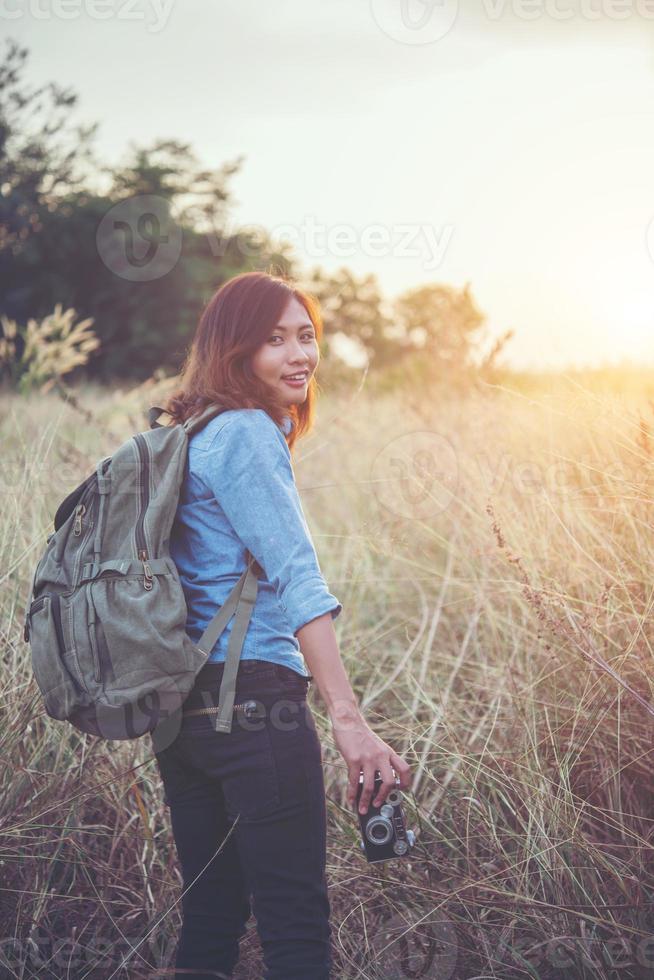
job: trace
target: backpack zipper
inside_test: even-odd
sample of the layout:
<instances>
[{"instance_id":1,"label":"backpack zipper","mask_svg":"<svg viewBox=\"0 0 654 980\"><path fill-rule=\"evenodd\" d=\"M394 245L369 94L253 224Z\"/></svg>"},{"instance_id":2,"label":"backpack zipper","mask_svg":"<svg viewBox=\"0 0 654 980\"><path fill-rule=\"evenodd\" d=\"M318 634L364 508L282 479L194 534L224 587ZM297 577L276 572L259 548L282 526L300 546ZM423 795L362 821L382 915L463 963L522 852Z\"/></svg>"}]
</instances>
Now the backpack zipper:
<instances>
[{"instance_id":1,"label":"backpack zipper","mask_svg":"<svg viewBox=\"0 0 654 980\"><path fill-rule=\"evenodd\" d=\"M51 605L55 627L56 634L61 656L63 656L65 652L65 646L61 619L60 596L57 592L56 593L51 594Z\"/></svg>"},{"instance_id":2,"label":"backpack zipper","mask_svg":"<svg viewBox=\"0 0 654 980\"><path fill-rule=\"evenodd\" d=\"M48 593L41 596L32 603L29 608L24 631L24 641L29 643L31 634L31 617L45 602L49 597L57 640L60 650L62 657L65 651L65 645L61 618L60 599L60 593Z\"/></svg>"},{"instance_id":3,"label":"backpack zipper","mask_svg":"<svg viewBox=\"0 0 654 980\"><path fill-rule=\"evenodd\" d=\"M153 585L153 574L150 566L147 560L147 551L142 548L138 556L143 563L144 571L143 587L148 591L152 589Z\"/></svg>"},{"instance_id":4,"label":"backpack zipper","mask_svg":"<svg viewBox=\"0 0 654 980\"><path fill-rule=\"evenodd\" d=\"M83 537L79 543L72 574L72 581L77 582L79 574L81 561L94 526L93 520L91 519L92 513L87 513L87 526ZM73 533L77 536L81 534L83 529L82 524L82 515L88 512L85 504L79 503L74 510L75 520L73 526Z\"/></svg>"},{"instance_id":5,"label":"backpack zipper","mask_svg":"<svg viewBox=\"0 0 654 980\"><path fill-rule=\"evenodd\" d=\"M92 656L94 667L94 679L99 685L102 680L99 647L96 629L97 617L91 589L92 582L90 582L85 585L87 608L87 623Z\"/></svg>"},{"instance_id":6,"label":"backpack zipper","mask_svg":"<svg viewBox=\"0 0 654 980\"><path fill-rule=\"evenodd\" d=\"M73 534L77 536L81 535L82 529L82 516L85 512L86 508L84 504L80 502L75 509L75 518L73 528Z\"/></svg>"},{"instance_id":7,"label":"backpack zipper","mask_svg":"<svg viewBox=\"0 0 654 980\"><path fill-rule=\"evenodd\" d=\"M30 638L31 624L31 617L45 602L49 595L44 594L30 604L27 610L24 626L23 637L25 642L29 642Z\"/></svg>"},{"instance_id":8,"label":"backpack zipper","mask_svg":"<svg viewBox=\"0 0 654 980\"><path fill-rule=\"evenodd\" d=\"M144 576L143 585L144 589L151 590L153 586L153 574L148 561L147 543L145 538L144 525L144 518L149 498L149 464L147 448L144 437L141 433L137 433L134 438L144 478L141 482L141 504L135 530L135 535L137 546L137 556L143 563Z\"/></svg>"},{"instance_id":9,"label":"backpack zipper","mask_svg":"<svg viewBox=\"0 0 654 980\"><path fill-rule=\"evenodd\" d=\"M195 709L183 712L184 715L195 715L215 713L221 711L220 706L214 706L216 707L209 708ZM240 704L233 704L233 710L244 708L246 708L246 714L249 714L256 710L256 702L252 701L248 701Z\"/></svg>"}]
</instances>

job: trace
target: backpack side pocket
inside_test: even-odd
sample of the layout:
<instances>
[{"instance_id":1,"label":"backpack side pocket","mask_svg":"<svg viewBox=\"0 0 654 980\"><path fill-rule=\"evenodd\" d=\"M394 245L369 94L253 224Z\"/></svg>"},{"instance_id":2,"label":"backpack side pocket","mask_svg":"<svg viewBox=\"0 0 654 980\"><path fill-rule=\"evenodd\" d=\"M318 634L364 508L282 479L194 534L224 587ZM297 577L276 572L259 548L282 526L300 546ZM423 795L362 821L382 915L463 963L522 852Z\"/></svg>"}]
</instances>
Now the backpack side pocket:
<instances>
[{"instance_id":1,"label":"backpack side pocket","mask_svg":"<svg viewBox=\"0 0 654 980\"><path fill-rule=\"evenodd\" d=\"M49 716L58 720L66 720L75 706L79 703L80 692L64 661L65 644L62 625L60 595L56 593L45 593L31 603L28 614L29 628L29 638L33 672L44 701L46 710Z\"/></svg>"}]
</instances>

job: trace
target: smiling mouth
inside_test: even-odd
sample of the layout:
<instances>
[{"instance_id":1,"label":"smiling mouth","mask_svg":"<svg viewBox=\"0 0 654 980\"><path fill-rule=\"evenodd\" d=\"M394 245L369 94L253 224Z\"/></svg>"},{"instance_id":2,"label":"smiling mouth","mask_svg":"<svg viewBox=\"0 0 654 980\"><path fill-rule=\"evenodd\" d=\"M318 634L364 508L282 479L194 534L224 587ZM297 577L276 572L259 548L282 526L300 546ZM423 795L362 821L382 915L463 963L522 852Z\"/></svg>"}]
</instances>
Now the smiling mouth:
<instances>
[{"instance_id":1,"label":"smiling mouth","mask_svg":"<svg viewBox=\"0 0 654 980\"><path fill-rule=\"evenodd\" d=\"M307 380L308 376L308 372L301 372L300 374L287 376L282 376L282 380L287 380L296 381Z\"/></svg>"}]
</instances>

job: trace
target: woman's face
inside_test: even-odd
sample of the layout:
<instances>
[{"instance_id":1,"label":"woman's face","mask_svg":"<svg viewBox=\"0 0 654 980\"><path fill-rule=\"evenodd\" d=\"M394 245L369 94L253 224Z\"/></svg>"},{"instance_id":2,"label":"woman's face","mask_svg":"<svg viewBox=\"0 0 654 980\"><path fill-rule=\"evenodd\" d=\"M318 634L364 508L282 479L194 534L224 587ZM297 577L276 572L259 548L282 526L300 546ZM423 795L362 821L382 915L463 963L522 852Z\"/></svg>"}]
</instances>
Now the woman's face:
<instances>
[{"instance_id":1,"label":"woman's face","mask_svg":"<svg viewBox=\"0 0 654 980\"><path fill-rule=\"evenodd\" d=\"M279 391L287 405L300 404L305 401L309 383L319 361L319 350L314 328L306 309L295 297L291 297L276 327L268 338L252 356L251 367L256 376ZM296 383L286 380L291 375L303 375L302 379Z\"/></svg>"}]
</instances>

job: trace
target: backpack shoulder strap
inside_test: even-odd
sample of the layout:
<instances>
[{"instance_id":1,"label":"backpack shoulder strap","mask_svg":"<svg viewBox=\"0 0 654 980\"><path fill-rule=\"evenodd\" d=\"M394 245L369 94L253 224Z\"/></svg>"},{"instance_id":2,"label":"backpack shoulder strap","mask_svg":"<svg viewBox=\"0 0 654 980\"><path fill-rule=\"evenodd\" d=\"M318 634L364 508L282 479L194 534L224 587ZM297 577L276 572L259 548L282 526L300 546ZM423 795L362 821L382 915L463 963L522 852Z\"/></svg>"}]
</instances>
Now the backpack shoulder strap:
<instances>
[{"instance_id":1,"label":"backpack shoulder strap","mask_svg":"<svg viewBox=\"0 0 654 980\"><path fill-rule=\"evenodd\" d=\"M168 414L161 406L153 406L148 411L148 416L149 426L152 430L158 427L164 427L164 425L156 420L163 414Z\"/></svg>"},{"instance_id":2,"label":"backpack shoulder strap","mask_svg":"<svg viewBox=\"0 0 654 980\"><path fill-rule=\"evenodd\" d=\"M221 414L225 409L221 406L210 404L198 413L191 416L182 424L188 437L200 429L215 416ZM148 411L148 416L149 428L154 429L161 427L166 427L166 423L162 423L158 421L159 417L163 414L171 418L168 414L165 409L160 406L153 406Z\"/></svg>"},{"instance_id":3,"label":"backpack shoulder strap","mask_svg":"<svg viewBox=\"0 0 654 980\"><path fill-rule=\"evenodd\" d=\"M232 724L233 708L238 668L242 647L256 600L258 588L258 574L261 568L249 552L248 565L228 598L210 622L196 645L208 657L218 637L222 634L229 619L236 613L230 634L224 669L219 692L219 712L215 724L215 730L230 733Z\"/></svg>"},{"instance_id":4,"label":"backpack shoulder strap","mask_svg":"<svg viewBox=\"0 0 654 980\"><path fill-rule=\"evenodd\" d=\"M183 424L188 438L199 430L213 418L225 411L225 407L214 404L210 404L199 412L189 417Z\"/></svg>"}]
</instances>

